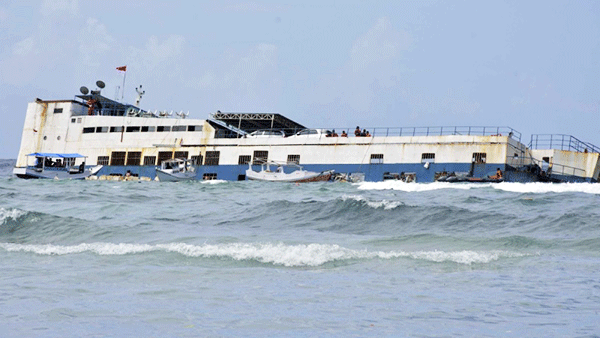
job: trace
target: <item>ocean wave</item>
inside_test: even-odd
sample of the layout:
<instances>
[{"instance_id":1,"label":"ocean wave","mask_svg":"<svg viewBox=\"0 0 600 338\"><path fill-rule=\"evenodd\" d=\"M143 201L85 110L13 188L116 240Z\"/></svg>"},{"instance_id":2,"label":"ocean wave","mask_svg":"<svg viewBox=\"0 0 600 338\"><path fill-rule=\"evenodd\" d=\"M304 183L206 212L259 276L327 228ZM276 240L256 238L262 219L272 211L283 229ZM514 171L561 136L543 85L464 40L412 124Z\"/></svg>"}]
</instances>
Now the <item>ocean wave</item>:
<instances>
[{"instance_id":1,"label":"ocean wave","mask_svg":"<svg viewBox=\"0 0 600 338\"><path fill-rule=\"evenodd\" d=\"M600 184L592 183L544 183L538 182L526 183L522 183L502 182L504 183L493 184L492 187L496 189L509 192L526 193L567 193L578 192L590 194L600 194Z\"/></svg>"},{"instance_id":2,"label":"ocean wave","mask_svg":"<svg viewBox=\"0 0 600 338\"><path fill-rule=\"evenodd\" d=\"M99 243L84 243L76 245L28 244L0 243L0 248L10 252L28 252L43 255L66 255L90 252L99 255L126 255L153 252L163 252L176 253L188 257L221 258L227 258L239 261L257 261L261 263L290 267L314 267L338 261L404 258L438 263L449 262L467 265L489 263L504 258L515 258L527 256L529 254L496 250L492 251L472 251L468 250L456 251L416 251L412 252L398 251L373 251L349 249L332 244L310 244L288 245L281 243L237 243L210 245L194 245L182 243L157 244Z\"/></svg>"},{"instance_id":3,"label":"ocean wave","mask_svg":"<svg viewBox=\"0 0 600 338\"><path fill-rule=\"evenodd\" d=\"M592 194L600 194L600 184L590 183L544 183L540 182L522 183L511 182L493 183L452 183L444 182L422 183L407 183L400 181L385 181L383 182L366 182L356 183L358 190L398 190L408 192L421 192L445 189L467 190L472 189L492 188L508 192L525 193L565 193L578 192Z\"/></svg>"},{"instance_id":4,"label":"ocean wave","mask_svg":"<svg viewBox=\"0 0 600 338\"><path fill-rule=\"evenodd\" d=\"M0 225L4 225L12 221L16 221L20 218L27 214L28 212L22 210L16 209L11 208L9 209L0 208Z\"/></svg>"},{"instance_id":5,"label":"ocean wave","mask_svg":"<svg viewBox=\"0 0 600 338\"><path fill-rule=\"evenodd\" d=\"M361 203L365 203L368 206L375 209L379 209L381 208L385 210L391 210L404 205L405 204L399 201L383 200L373 201L359 195L344 195L339 198L343 201L351 200L352 201L356 201Z\"/></svg>"},{"instance_id":6,"label":"ocean wave","mask_svg":"<svg viewBox=\"0 0 600 338\"><path fill-rule=\"evenodd\" d=\"M215 180L203 180L199 182L202 184L206 184L211 185L218 184L227 183L229 182L225 180L221 180L217 179Z\"/></svg>"},{"instance_id":7,"label":"ocean wave","mask_svg":"<svg viewBox=\"0 0 600 338\"><path fill-rule=\"evenodd\" d=\"M398 190L408 192L419 192L446 189L468 190L470 189L488 187L492 184L484 183L459 183L461 184L444 182L424 183L407 183L400 181L384 181L382 182L366 182L356 183L359 190Z\"/></svg>"}]
</instances>

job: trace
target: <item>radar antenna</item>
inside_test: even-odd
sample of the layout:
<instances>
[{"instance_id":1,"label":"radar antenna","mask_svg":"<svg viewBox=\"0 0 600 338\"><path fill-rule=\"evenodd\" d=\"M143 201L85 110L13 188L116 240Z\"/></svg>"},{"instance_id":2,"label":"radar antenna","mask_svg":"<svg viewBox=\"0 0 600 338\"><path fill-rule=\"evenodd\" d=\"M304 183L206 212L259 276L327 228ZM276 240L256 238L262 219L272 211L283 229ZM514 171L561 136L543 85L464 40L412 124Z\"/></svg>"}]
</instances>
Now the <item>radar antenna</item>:
<instances>
[{"instance_id":1,"label":"radar antenna","mask_svg":"<svg viewBox=\"0 0 600 338\"><path fill-rule=\"evenodd\" d=\"M145 90L142 90L142 85L138 86L140 87L136 87L136 91L138 94L135 105L138 107L139 107L139 102L140 102L142 97L145 93Z\"/></svg>"}]
</instances>

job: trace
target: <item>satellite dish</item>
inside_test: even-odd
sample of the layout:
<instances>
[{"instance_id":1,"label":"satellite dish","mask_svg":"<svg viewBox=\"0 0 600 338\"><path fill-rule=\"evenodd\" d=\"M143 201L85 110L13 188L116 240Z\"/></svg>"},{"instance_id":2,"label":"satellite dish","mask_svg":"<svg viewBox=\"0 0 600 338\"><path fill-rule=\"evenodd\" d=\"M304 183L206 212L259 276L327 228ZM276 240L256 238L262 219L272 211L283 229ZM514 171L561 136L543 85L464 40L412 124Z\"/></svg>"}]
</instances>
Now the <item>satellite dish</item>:
<instances>
[{"instance_id":1,"label":"satellite dish","mask_svg":"<svg viewBox=\"0 0 600 338\"><path fill-rule=\"evenodd\" d=\"M105 87L105 83L103 81L99 80L96 83L97 87L100 87L98 88L103 89Z\"/></svg>"},{"instance_id":2,"label":"satellite dish","mask_svg":"<svg viewBox=\"0 0 600 338\"><path fill-rule=\"evenodd\" d=\"M89 92L88 88L84 86L82 86L81 88L80 86L80 91L83 95L87 95Z\"/></svg>"}]
</instances>

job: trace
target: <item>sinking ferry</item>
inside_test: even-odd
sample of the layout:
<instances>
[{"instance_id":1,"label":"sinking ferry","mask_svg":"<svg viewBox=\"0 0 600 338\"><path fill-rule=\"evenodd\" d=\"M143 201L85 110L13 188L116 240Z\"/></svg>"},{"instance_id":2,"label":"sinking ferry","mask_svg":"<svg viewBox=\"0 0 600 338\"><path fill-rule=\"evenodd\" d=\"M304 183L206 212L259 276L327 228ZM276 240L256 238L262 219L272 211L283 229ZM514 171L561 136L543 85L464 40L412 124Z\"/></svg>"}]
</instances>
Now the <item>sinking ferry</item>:
<instances>
[{"instance_id":1,"label":"sinking ferry","mask_svg":"<svg viewBox=\"0 0 600 338\"><path fill-rule=\"evenodd\" d=\"M145 110L139 107L141 93L133 105L110 99L100 94L104 84L98 80L96 90L80 89L81 93L68 100L36 100L28 104L18 158L13 173L24 178L28 168L27 155L35 153L77 153L87 157L86 168L100 168L96 175L119 176L129 175L154 179L163 162L173 159L191 160L197 180L218 180L245 181L249 165L255 165L258 171L264 161L276 161L300 165L306 170L315 172L334 171L333 177L360 177L368 182L394 179L420 183L440 181L452 181L489 182L498 169L502 174L501 182L597 182L600 171L599 162L600 148L569 135L533 135L525 141L521 133L511 127L438 127L366 128L355 133L355 128L339 129L308 128L278 113L242 113L217 111L205 119L188 118L186 113Z\"/></svg>"}]
</instances>

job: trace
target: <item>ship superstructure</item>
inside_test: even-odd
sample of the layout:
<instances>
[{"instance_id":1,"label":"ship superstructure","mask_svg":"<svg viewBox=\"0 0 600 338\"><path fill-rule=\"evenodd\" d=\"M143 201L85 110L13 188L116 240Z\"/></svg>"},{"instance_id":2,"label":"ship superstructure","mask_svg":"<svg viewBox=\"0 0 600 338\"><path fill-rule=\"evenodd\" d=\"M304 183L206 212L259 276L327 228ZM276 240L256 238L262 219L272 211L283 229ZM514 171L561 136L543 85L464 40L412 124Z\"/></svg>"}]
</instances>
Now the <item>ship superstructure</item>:
<instances>
[{"instance_id":1,"label":"ship superstructure","mask_svg":"<svg viewBox=\"0 0 600 338\"><path fill-rule=\"evenodd\" d=\"M187 114L162 111L148 111L133 105L118 102L101 95L99 90L88 93L83 91L72 100L36 100L28 105L19 154L14 172L18 175L27 165L27 155L33 153L78 153L87 156L86 166L103 165L98 175L156 177L156 168L164 161L175 158L190 159L196 167L197 179L246 180L245 173L250 162L258 166L265 161L280 161L302 165L305 169L317 172L331 170L344 177L357 175L369 181L379 181L393 178L419 182L432 182L451 175L459 175L472 178L485 178L500 169L504 174L503 181L596 182L600 171L598 160L599 148L570 136L533 135L529 145L523 144L521 132L509 127L471 127L367 128L369 136L356 136L353 128L317 128L308 128L277 113L249 113L215 112L206 119L187 118Z\"/></svg>"}]
</instances>

